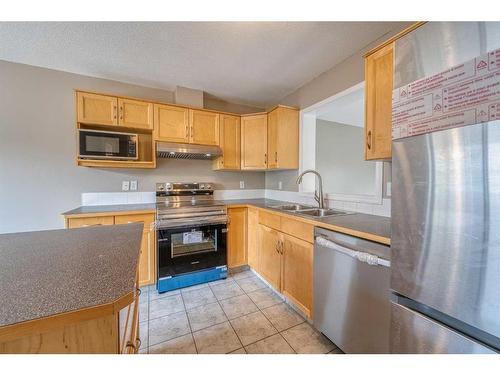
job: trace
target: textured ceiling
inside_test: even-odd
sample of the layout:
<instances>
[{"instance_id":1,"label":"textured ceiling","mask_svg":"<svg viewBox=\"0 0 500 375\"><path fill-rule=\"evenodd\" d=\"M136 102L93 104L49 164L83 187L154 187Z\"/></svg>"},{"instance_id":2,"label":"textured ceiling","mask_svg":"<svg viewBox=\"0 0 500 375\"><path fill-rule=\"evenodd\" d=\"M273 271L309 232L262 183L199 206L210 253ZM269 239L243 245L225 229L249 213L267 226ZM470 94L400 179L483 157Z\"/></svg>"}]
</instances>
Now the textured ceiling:
<instances>
[{"instance_id":1,"label":"textured ceiling","mask_svg":"<svg viewBox=\"0 0 500 375\"><path fill-rule=\"evenodd\" d=\"M15 23L0 22L0 59L91 76L121 81L151 87L173 90L177 85L203 90L222 99L238 103L262 106L274 104L299 87L401 24L393 22L170 22L151 23L137 22L69 22Z\"/></svg>"},{"instance_id":2,"label":"textured ceiling","mask_svg":"<svg viewBox=\"0 0 500 375\"><path fill-rule=\"evenodd\" d=\"M316 114L317 118L328 121L360 127L364 127L364 87L336 99L316 110Z\"/></svg>"}]
</instances>

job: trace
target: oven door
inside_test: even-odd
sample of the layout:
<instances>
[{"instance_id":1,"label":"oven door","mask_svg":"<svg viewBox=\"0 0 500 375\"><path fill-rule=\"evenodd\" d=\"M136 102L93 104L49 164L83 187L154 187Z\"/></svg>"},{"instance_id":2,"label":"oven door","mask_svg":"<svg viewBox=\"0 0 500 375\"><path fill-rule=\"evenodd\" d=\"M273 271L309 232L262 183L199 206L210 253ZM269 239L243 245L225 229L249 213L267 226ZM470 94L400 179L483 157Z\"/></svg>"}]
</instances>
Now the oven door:
<instances>
[{"instance_id":1,"label":"oven door","mask_svg":"<svg viewBox=\"0 0 500 375\"><path fill-rule=\"evenodd\" d=\"M227 265L226 256L226 248L227 224L216 224L194 225L190 224L189 226L164 229L158 229L157 235L158 267L158 279L176 276L197 271L223 266Z\"/></svg>"}]
</instances>

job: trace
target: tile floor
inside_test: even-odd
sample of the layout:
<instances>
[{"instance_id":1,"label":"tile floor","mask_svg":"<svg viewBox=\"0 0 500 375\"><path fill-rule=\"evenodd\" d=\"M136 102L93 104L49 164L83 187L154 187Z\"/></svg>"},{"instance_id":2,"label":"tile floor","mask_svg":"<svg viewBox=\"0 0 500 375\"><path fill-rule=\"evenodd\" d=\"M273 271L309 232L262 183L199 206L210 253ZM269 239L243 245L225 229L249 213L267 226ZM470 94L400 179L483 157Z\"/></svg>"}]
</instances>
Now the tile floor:
<instances>
[{"instance_id":1,"label":"tile floor","mask_svg":"<svg viewBox=\"0 0 500 375\"><path fill-rule=\"evenodd\" d=\"M343 353L323 335L318 332L298 314L294 311L271 289L250 270L233 274L226 279L159 294L153 286L142 289L139 314L140 324L141 347L140 354L206 354L210 353L257 354L327 353L338 354Z\"/></svg>"}]
</instances>

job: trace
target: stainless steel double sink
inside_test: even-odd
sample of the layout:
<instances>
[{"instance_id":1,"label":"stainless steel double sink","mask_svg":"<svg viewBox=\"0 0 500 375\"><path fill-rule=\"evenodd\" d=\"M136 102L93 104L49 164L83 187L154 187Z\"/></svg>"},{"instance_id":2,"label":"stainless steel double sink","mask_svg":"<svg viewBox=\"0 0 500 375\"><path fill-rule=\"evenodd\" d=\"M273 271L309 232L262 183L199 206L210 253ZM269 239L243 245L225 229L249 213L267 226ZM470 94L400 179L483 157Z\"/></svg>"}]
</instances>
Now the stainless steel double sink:
<instances>
[{"instance_id":1,"label":"stainless steel double sink","mask_svg":"<svg viewBox=\"0 0 500 375\"><path fill-rule=\"evenodd\" d=\"M308 217L324 217L345 215L352 214L352 212L343 211L339 210L331 209L323 209L317 208L310 206L298 204L284 204L286 205L271 206L269 207L274 209L292 213L303 216Z\"/></svg>"}]
</instances>

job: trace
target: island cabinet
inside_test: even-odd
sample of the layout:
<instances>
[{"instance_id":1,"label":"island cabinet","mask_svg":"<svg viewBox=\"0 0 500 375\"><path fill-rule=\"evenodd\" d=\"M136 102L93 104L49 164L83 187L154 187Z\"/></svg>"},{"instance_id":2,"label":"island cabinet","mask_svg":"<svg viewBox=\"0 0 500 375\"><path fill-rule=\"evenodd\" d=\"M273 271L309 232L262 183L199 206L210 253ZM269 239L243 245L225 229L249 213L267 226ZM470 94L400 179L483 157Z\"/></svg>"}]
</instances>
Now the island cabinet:
<instances>
[{"instance_id":1,"label":"island cabinet","mask_svg":"<svg viewBox=\"0 0 500 375\"><path fill-rule=\"evenodd\" d=\"M241 119L241 170L263 170L267 169L268 158L267 149L267 114L258 114L242 116Z\"/></svg>"},{"instance_id":2,"label":"island cabinet","mask_svg":"<svg viewBox=\"0 0 500 375\"><path fill-rule=\"evenodd\" d=\"M241 120L239 116L220 114L219 121L219 144L222 150L223 155L214 160L213 170L239 170L241 165L240 161L241 159Z\"/></svg>"},{"instance_id":3,"label":"island cabinet","mask_svg":"<svg viewBox=\"0 0 500 375\"><path fill-rule=\"evenodd\" d=\"M116 212L100 216L89 216L89 215L65 217L66 225L67 228L75 228L95 226L120 224L139 223L144 223L140 254L138 272L138 280L139 286L153 284L155 281L156 233L154 227L155 215L152 213L138 213Z\"/></svg>"},{"instance_id":4,"label":"island cabinet","mask_svg":"<svg viewBox=\"0 0 500 375\"><path fill-rule=\"evenodd\" d=\"M277 290L290 300L293 304L302 310L308 317L312 317L313 275L313 253L314 229L312 225L301 221L273 214L262 210L259 214L259 221L260 245L258 266L255 270Z\"/></svg>"}]
</instances>

